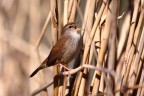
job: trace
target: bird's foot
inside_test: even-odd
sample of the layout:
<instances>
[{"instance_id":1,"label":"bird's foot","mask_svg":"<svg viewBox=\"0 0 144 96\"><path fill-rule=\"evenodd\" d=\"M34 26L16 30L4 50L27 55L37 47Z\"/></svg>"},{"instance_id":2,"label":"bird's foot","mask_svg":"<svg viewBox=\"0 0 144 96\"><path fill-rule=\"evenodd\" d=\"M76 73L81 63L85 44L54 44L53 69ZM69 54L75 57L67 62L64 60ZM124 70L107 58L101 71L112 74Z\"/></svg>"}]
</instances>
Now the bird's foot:
<instances>
[{"instance_id":1,"label":"bird's foot","mask_svg":"<svg viewBox=\"0 0 144 96\"><path fill-rule=\"evenodd\" d=\"M72 70L71 69L65 66L60 63L59 64L59 65L66 69L68 71Z\"/></svg>"},{"instance_id":2,"label":"bird's foot","mask_svg":"<svg viewBox=\"0 0 144 96\"><path fill-rule=\"evenodd\" d=\"M59 64L59 65L66 69L69 73L68 76L72 77L71 76L70 71L73 70L65 66L60 63Z\"/></svg>"}]
</instances>

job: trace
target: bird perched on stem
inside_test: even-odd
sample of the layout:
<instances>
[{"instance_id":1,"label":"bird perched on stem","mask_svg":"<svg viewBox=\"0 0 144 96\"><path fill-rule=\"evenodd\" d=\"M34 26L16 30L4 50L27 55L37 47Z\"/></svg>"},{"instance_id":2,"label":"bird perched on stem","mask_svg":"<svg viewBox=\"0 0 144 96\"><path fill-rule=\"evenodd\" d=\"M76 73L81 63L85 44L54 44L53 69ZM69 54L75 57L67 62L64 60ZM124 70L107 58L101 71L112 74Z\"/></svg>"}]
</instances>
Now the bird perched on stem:
<instances>
[{"instance_id":1,"label":"bird perched on stem","mask_svg":"<svg viewBox=\"0 0 144 96\"><path fill-rule=\"evenodd\" d=\"M31 77L32 77L40 70L47 67L53 66L57 64L59 64L66 68L64 65L69 63L74 57L77 52L79 44L80 44L80 37L81 37L79 33L78 32L79 29L77 28L76 23L77 22L69 22L71 23L67 23L63 28L62 33L63 33L61 37L56 43L51 50L49 55L42 63L30 76Z\"/></svg>"}]
</instances>

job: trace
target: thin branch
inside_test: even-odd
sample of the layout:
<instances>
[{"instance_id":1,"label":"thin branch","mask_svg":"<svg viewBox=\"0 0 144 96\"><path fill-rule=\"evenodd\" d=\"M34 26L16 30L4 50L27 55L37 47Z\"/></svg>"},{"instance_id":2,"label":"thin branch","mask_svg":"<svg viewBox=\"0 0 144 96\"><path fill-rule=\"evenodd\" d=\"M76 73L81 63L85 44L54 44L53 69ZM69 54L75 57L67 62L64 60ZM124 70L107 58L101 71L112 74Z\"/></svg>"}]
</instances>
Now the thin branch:
<instances>
[{"instance_id":1,"label":"thin branch","mask_svg":"<svg viewBox=\"0 0 144 96\"><path fill-rule=\"evenodd\" d=\"M49 12L49 13L46 20L41 32L36 43L35 49L36 47L36 50L39 46L44 35L46 31L46 29L51 18L51 12Z\"/></svg>"},{"instance_id":2,"label":"thin branch","mask_svg":"<svg viewBox=\"0 0 144 96\"><path fill-rule=\"evenodd\" d=\"M42 91L44 91L53 84L53 81L49 83L45 85L44 85L41 87L35 90L31 95L32 96L36 95ZM126 91L133 89L143 88L144 87L144 83L140 85L137 85L133 86L126 88L125 87ZM122 89L115 90L115 94L117 92L123 91L121 90L125 90L123 89ZM102 95L102 94L98 94L99 96ZM103 96L105 94L107 93L103 93ZM87 65L86 63L85 65ZM65 72L66 72L66 71L65 70ZM68 75L68 74L67 73L67 75Z\"/></svg>"},{"instance_id":3,"label":"thin branch","mask_svg":"<svg viewBox=\"0 0 144 96\"><path fill-rule=\"evenodd\" d=\"M144 83L140 85L136 85L128 87L123 89L115 90L115 92L119 92L122 91L120 92L124 91L125 92L130 90L134 90L139 88L143 88L144 87Z\"/></svg>"},{"instance_id":4,"label":"thin branch","mask_svg":"<svg viewBox=\"0 0 144 96\"><path fill-rule=\"evenodd\" d=\"M76 2L76 7L79 15L82 22L84 21L84 16L83 18L82 10L81 10L79 5L77 1Z\"/></svg>"},{"instance_id":5,"label":"thin branch","mask_svg":"<svg viewBox=\"0 0 144 96\"><path fill-rule=\"evenodd\" d=\"M47 84L42 86L34 91L31 95L32 96L36 95L42 91L44 91L50 86L53 84L53 81Z\"/></svg>"},{"instance_id":6,"label":"thin branch","mask_svg":"<svg viewBox=\"0 0 144 96\"><path fill-rule=\"evenodd\" d=\"M116 90L114 91L115 93L120 92L125 92L133 89L134 90L139 88L143 88L144 87L144 83L140 85L137 85L125 88ZM98 94L96 95L98 96L103 96L107 93L100 93Z\"/></svg>"},{"instance_id":7,"label":"thin branch","mask_svg":"<svg viewBox=\"0 0 144 96\"><path fill-rule=\"evenodd\" d=\"M123 18L123 17L125 14L125 12L124 12L119 16L116 18L119 19Z\"/></svg>"},{"instance_id":8,"label":"thin branch","mask_svg":"<svg viewBox=\"0 0 144 96\"><path fill-rule=\"evenodd\" d=\"M114 77L116 76L116 73L115 72L102 67L96 67L92 65L88 64L84 64L76 68L69 71L60 72L60 75L70 75L74 74L78 72L84 68L89 68L90 69L97 70L101 71L105 73L108 73Z\"/></svg>"}]
</instances>

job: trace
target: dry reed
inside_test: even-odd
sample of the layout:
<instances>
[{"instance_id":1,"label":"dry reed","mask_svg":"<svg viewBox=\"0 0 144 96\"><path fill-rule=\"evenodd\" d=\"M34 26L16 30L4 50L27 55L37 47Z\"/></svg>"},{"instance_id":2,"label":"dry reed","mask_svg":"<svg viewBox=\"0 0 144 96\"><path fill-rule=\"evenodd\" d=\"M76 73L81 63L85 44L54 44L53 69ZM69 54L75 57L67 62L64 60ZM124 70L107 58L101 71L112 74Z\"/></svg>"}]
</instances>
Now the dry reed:
<instances>
[{"instance_id":1,"label":"dry reed","mask_svg":"<svg viewBox=\"0 0 144 96\"><path fill-rule=\"evenodd\" d=\"M109 96L120 96L120 94L127 95L140 96L144 96L144 4L143 0L135 0L131 1L119 0L44 0L40 1L36 0L18 0L20 1L13 0L9 0L9 2L2 0L0 4L0 40L1 44L0 51L0 77L0 96L26 96L30 95L45 96L102 96L106 95ZM80 21L77 26L85 30L81 30L81 34L83 37L83 45L80 52L75 60L75 62L71 68L73 70L61 72L61 67L57 66L45 69L32 78L28 78L30 73L44 60L49 53L51 48L57 41L60 37L62 32L62 27L69 22L75 22ZM126 13L120 16L118 16L122 13ZM77 69L72 67L77 66ZM79 66L75 65L78 64Z\"/></svg>"}]
</instances>

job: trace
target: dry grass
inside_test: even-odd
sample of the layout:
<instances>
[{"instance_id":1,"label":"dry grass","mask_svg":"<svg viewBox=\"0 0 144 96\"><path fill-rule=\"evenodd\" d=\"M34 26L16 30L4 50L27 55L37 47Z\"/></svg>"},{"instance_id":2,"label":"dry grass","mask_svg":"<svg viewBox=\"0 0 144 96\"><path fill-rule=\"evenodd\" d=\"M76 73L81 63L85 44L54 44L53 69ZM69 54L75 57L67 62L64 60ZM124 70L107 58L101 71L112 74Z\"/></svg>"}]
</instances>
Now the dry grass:
<instances>
[{"instance_id":1,"label":"dry grass","mask_svg":"<svg viewBox=\"0 0 144 96\"><path fill-rule=\"evenodd\" d=\"M108 96L120 96L120 94L127 96L131 95L134 96L144 96L144 4L143 0L135 0L131 1L119 0L112 0L111 2L108 0L38 0L7 0L1 0L0 7L0 76L0 96L27 96L31 95L44 96L101 96L105 95ZM45 69L32 78L29 78L29 74L45 59L48 54L53 44L57 42L58 38L61 36L62 26L69 22L76 22L79 21L78 27L83 29L81 33L83 37L83 47L81 51L77 57L73 63L72 61L73 69L67 73L67 71L59 73L60 71L59 66L56 66ZM67 75L70 73L72 75Z\"/></svg>"}]
</instances>

